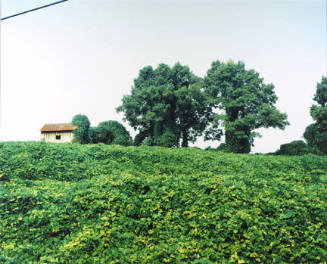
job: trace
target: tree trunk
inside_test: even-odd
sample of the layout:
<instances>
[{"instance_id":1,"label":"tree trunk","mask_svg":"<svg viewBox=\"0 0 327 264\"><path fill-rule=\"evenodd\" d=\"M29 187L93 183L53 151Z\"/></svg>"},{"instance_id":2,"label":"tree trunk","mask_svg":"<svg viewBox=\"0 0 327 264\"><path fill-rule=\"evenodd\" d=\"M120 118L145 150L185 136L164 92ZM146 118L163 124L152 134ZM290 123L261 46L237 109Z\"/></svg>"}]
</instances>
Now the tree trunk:
<instances>
[{"instance_id":1,"label":"tree trunk","mask_svg":"<svg viewBox=\"0 0 327 264\"><path fill-rule=\"evenodd\" d=\"M248 131L242 131L240 132L244 132L244 136L238 135L235 134L235 131L230 131L226 130L225 133L225 140L228 150L234 153L249 153L251 150L250 137L249 133L246 132Z\"/></svg>"},{"instance_id":2,"label":"tree trunk","mask_svg":"<svg viewBox=\"0 0 327 264\"><path fill-rule=\"evenodd\" d=\"M187 130L183 130L182 133L182 147L188 147L188 135Z\"/></svg>"},{"instance_id":3,"label":"tree trunk","mask_svg":"<svg viewBox=\"0 0 327 264\"><path fill-rule=\"evenodd\" d=\"M225 134L225 140L228 150L235 153L249 153L251 149L250 138L250 131L248 127L241 127L235 128L234 126L233 130L230 130L226 129ZM242 110L238 108L228 108L230 109L226 109L227 121L227 123L232 124L238 119L239 112Z\"/></svg>"}]
</instances>

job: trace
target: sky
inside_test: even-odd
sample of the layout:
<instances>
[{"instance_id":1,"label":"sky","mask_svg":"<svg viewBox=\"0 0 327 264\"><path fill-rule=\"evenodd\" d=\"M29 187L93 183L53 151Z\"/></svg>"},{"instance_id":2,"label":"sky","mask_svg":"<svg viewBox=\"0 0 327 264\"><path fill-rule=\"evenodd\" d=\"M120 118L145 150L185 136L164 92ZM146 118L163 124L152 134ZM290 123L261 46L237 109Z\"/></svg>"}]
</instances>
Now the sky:
<instances>
[{"instance_id":1,"label":"sky","mask_svg":"<svg viewBox=\"0 0 327 264\"><path fill-rule=\"evenodd\" d=\"M70 122L75 114L86 114L94 127L101 121L112 120L122 121L123 113L117 114L116 109L121 103L122 97L130 93L131 87L140 69L148 65L155 67L160 63L172 65L178 62L189 67L197 75L203 77L214 60L225 61L243 61L247 69L253 69L259 72L265 83L274 83L275 92L279 99L276 105L279 110L287 113L290 124L285 130L271 129L258 129L262 137L255 140L252 152L266 153L277 150L280 145L295 140L301 140L306 126L313 122L309 112L317 84L326 73L327 56L326 51L326 2L322 0L136 0L70 0L61 4L10 19L1 22L1 72L0 141L40 140L40 130L44 123L59 123ZM53 2L45 0L1 0L2 17ZM195 145L203 148L209 146L217 147L222 142L205 142L200 139ZM124 123L133 136L135 131Z\"/></svg>"}]
</instances>

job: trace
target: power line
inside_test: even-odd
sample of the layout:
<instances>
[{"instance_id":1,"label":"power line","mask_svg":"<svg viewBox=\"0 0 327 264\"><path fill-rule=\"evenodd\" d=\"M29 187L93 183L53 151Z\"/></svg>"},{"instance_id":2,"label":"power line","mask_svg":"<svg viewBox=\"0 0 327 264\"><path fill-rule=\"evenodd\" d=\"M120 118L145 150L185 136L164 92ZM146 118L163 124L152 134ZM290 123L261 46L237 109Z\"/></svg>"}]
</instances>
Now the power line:
<instances>
[{"instance_id":1,"label":"power line","mask_svg":"<svg viewBox=\"0 0 327 264\"><path fill-rule=\"evenodd\" d=\"M2 18L1 19L1 20L5 20L11 18L21 15L31 12L41 9L51 6L59 4L63 2L69 1L67 0L62 0L60 1L59 1L52 3L39 7L29 10L22 12L12 15Z\"/></svg>"},{"instance_id":2,"label":"power line","mask_svg":"<svg viewBox=\"0 0 327 264\"><path fill-rule=\"evenodd\" d=\"M46 5L35 8L22 12L5 17L1 18L0 21L8 19L21 15L32 12L38 10L55 5L68 1L69 0L60 0L62 1L57 1ZM1 62L0 64L0 132L2 133L1 123L2 119L1 117L2 113L1 107L2 107L1 101L2 103L1 85ZM0 37L1 35L1 22L0 24ZM1 49L1 36L0 38L0 51ZM2 7L0 2L0 15L1 13L1 7ZM1 61L1 50L0 52L0 63ZM1 134L0 136L2 136Z\"/></svg>"}]
</instances>

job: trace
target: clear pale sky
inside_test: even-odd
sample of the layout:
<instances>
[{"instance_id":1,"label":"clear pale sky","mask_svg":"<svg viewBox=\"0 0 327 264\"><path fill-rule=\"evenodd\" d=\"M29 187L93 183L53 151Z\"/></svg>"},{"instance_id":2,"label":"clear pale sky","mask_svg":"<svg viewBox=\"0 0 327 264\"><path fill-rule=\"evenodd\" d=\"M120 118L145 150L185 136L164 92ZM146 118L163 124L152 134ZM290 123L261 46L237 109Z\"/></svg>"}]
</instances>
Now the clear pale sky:
<instances>
[{"instance_id":1,"label":"clear pale sky","mask_svg":"<svg viewBox=\"0 0 327 264\"><path fill-rule=\"evenodd\" d=\"M285 130L265 129L260 130L263 137L255 140L254 152L274 152L281 144L302 138L305 127L312 122L309 112L316 86L326 72L326 17L324 0L260 0L255 1L245 0L113 0L71 0L61 4L1 22L1 123L0 140L40 140L40 129L44 123L70 122L73 116L80 113L88 116L93 126L104 120L122 120L122 114L117 114L115 108L120 105L123 95L130 93L130 88L140 69L147 65L156 66L162 62L172 65L178 61L189 66L194 73L203 77L214 60L243 60L248 69L256 69L267 83L273 83L278 97L277 107L288 114L288 119L291 124ZM43 0L2 0L2 17L52 2ZM200 139L196 146L217 146L218 142L202 142ZM135 135L132 129L128 127L131 133Z\"/></svg>"}]
</instances>

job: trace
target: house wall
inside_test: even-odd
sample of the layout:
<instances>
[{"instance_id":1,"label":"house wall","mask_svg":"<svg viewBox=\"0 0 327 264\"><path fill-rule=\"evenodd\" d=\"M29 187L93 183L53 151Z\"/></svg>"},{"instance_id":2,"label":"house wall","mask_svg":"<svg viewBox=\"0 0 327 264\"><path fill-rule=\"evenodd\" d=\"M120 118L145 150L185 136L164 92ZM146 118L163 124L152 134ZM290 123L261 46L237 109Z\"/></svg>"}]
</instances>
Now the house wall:
<instances>
[{"instance_id":1,"label":"house wall","mask_svg":"<svg viewBox=\"0 0 327 264\"><path fill-rule=\"evenodd\" d=\"M71 143L73 140L74 136L73 132L50 132L46 133L42 133L41 136L41 141L47 142L58 143ZM58 136L59 134L61 138L60 139L56 139L57 134Z\"/></svg>"}]
</instances>

